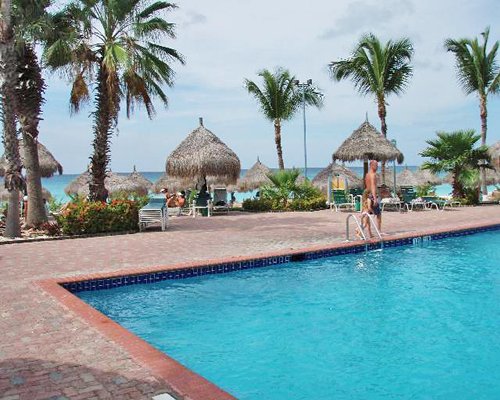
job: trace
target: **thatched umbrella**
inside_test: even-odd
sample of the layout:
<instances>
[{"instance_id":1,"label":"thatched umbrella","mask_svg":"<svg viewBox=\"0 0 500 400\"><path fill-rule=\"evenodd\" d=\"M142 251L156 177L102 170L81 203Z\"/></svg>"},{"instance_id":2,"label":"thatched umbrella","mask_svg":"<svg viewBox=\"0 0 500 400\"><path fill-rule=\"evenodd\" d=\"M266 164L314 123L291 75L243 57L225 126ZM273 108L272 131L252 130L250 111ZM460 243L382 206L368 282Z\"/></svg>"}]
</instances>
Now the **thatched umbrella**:
<instances>
[{"instance_id":1,"label":"thatched umbrella","mask_svg":"<svg viewBox=\"0 0 500 400\"><path fill-rule=\"evenodd\" d=\"M238 191L243 192L251 191L260 188L262 185L272 183L268 177L269 174L272 173L271 169L266 166L260 162L258 157L256 162L246 173L244 177L238 180L237 187Z\"/></svg>"},{"instance_id":2,"label":"thatched umbrella","mask_svg":"<svg viewBox=\"0 0 500 400\"><path fill-rule=\"evenodd\" d=\"M424 182L419 181L416 176L410 169L406 168L396 176L396 185L397 187L408 186L415 187L417 186L421 186Z\"/></svg>"},{"instance_id":3,"label":"thatched umbrella","mask_svg":"<svg viewBox=\"0 0 500 400\"><path fill-rule=\"evenodd\" d=\"M172 178L165 173L152 185L152 191L155 193L159 193L163 188L167 188L171 193L186 189L190 187L194 187L196 183L194 180L188 180L184 179Z\"/></svg>"},{"instance_id":4,"label":"thatched umbrella","mask_svg":"<svg viewBox=\"0 0 500 400\"><path fill-rule=\"evenodd\" d=\"M419 168L414 174L420 183L420 185L430 184L431 185L438 185L442 183L442 179L428 170Z\"/></svg>"},{"instance_id":5,"label":"thatched umbrella","mask_svg":"<svg viewBox=\"0 0 500 400\"><path fill-rule=\"evenodd\" d=\"M188 135L168 157L166 163L166 171L169 176L176 178L181 178L194 179L206 182L208 176L212 176L216 178L219 184L235 184L239 176L241 168L240 161L236 154L228 147L215 135L203 126L203 121L200 117L200 126Z\"/></svg>"},{"instance_id":6,"label":"thatched umbrella","mask_svg":"<svg viewBox=\"0 0 500 400\"><path fill-rule=\"evenodd\" d=\"M125 177L111 172L107 174L105 181L105 187L110 195L118 192L122 192L126 194L136 193L143 194L144 188ZM65 193L69 195L74 195L76 194L80 196L85 197L89 195L89 191L90 173L87 171L80 175L66 186Z\"/></svg>"},{"instance_id":7,"label":"thatched umbrella","mask_svg":"<svg viewBox=\"0 0 500 400\"><path fill-rule=\"evenodd\" d=\"M1 184L0 187L0 201L5 202L9 201L10 192L5 188L3 184ZM51 194L46 188L42 188L42 198L48 201L52 199L52 195ZM21 200L24 196L23 192L19 190L19 199Z\"/></svg>"},{"instance_id":8,"label":"thatched umbrella","mask_svg":"<svg viewBox=\"0 0 500 400\"><path fill-rule=\"evenodd\" d=\"M40 168L41 176L46 178L51 177L56 173L63 174L63 168L60 163L56 160L49 150L42 144L39 142L37 143ZM4 176L7 163L4 154L0 159L0 176ZM19 146L20 154L23 165L25 161L25 151L23 143L23 139L19 139Z\"/></svg>"},{"instance_id":9,"label":"thatched umbrella","mask_svg":"<svg viewBox=\"0 0 500 400\"><path fill-rule=\"evenodd\" d=\"M153 185L154 184L143 176L143 175L136 171L136 168L134 164L133 172L126 178L130 185L135 187L136 189L134 192L140 195L146 195Z\"/></svg>"},{"instance_id":10,"label":"thatched umbrella","mask_svg":"<svg viewBox=\"0 0 500 400\"><path fill-rule=\"evenodd\" d=\"M346 161L363 160L364 164L364 175L366 175L368 168L368 160L372 159L380 161L389 161L396 160L401 164L404 159L403 154L388 140L379 132L366 120L345 140L333 155L333 161L338 160Z\"/></svg>"},{"instance_id":11,"label":"thatched umbrella","mask_svg":"<svg viewBox=\"0 0 500 400\"><path fill-rule=\"evenodd\" d=\"M500 171L500 141L499 141L489 147L489 153L491 158L491 162L493 166L498 170L496 171Z\"/></svg>"},{"instance_id":12,"label":"thatched umbrella","mask_svg":"<svg viewBox=\"0 0 500 400\"><path fill-rule=\"evenodd\" d=\"M315 186L323 192L327 194L328 188L328 181L331 176L339 176L343 178L347 179L348 186L352 188L363 188L363 182L361 178L356 175L353 171L343 165L332 163L322 170L313 178L312 183Z\"/></svg>"}]
</instances>

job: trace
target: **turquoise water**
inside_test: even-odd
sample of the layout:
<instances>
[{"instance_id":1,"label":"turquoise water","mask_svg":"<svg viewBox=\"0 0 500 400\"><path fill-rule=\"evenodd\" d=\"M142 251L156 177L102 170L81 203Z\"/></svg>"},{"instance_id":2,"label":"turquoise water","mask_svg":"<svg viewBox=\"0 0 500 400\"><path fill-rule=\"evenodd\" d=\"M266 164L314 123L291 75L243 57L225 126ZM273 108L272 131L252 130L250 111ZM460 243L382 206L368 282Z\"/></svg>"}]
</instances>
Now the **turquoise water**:
<instances>
[{"instance_id":1,"label":"turquoise water","mask_svg":"<svg viewBox=\"0 0 500 400\"><path fill-rule=\"evenodd\" d=\"M66 174L62 175L57 175L51 178L42 178L42 185L49 190L54 198L62 202L66 202L70 199L64 192L64 188L74 179L79 175L77 174ZM447 184L437 186L436 191L438 195L449 195L452 190L451 185ZM163 173L161 172L141 172L146 178L153 182L157 181ZM245 198L250 198L255 195L255 192L246 192L244 193L236 193L235 195L238 202L242 202ZM308 168L308 178L313 179L323 168ZM363 173L363 167L349 167L361 177ZM400 166L396 166L397 174L407 167ZM410 166L409 169L415 170L419 167L414 166ZM487 190L492 191L495 187L490 185ZM241 175L243 177L247 170L242 170ZM120 173L120 175L128 176L128 173ZM0 182L2 182L1 177Z\"/></svg>"},{"instance_id":2,"label":"turquoise water","mask_svg":"<svg viewBox=\"0 0 500 400\"><path fill-rule=\"evenodd\" d=\"M422 246L411 246L238 272L99 291L78 293L81 298L156 347L239 398L248 400L413 399L498 399L500 389L500 231L430 242Z\"/></svg>"}]
</instances>

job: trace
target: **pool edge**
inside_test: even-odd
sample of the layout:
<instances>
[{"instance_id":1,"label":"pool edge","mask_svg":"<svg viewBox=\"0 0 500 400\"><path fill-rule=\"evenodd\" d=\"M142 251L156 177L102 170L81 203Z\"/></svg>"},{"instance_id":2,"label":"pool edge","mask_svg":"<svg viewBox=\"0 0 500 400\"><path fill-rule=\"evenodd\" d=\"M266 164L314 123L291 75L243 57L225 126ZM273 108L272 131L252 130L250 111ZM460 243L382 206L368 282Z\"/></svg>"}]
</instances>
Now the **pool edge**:
<instances>
[{"instance_id":1,"label":"pool edge","mask_svg":"<svg viewBox=\"0 0 500 400\"><path fill-rule=\"evenodd\" d=\"M201 400L227 400L235 398L198 374L187 368L174 359L165 354L92 307L80 299L69 290L63 287L64 284L94 280L111 279L126 276L157 273L163 271L179 271L213 265L221 265L229 263L239 263L259 259L268 259L289 257L290 263L296 255L312 255L308 259L320 258L313 255L341 249L354 249L362 247L368 250L380 247L381 240L344 242L327 245L313 246L300 249L285 249L281 251L257 254L252 256L234 257L213 260L179 263L166 266L155 266L144 268L121 270L110 273L85 275L66 278L52 278L38 281L34 283L87 323L128 353L139 364L152 372L152 375L166 383L170 394L180 399ZM438 240L445 237L459 236L479 232L483 230L493 230L500 229L500 223L487 224L481 223L457 226L453 229L435 229L411 232L385 236L383 242L400 242L397 246L412 244L414 239L435 236Z\"/></svg>"}]
</instances>

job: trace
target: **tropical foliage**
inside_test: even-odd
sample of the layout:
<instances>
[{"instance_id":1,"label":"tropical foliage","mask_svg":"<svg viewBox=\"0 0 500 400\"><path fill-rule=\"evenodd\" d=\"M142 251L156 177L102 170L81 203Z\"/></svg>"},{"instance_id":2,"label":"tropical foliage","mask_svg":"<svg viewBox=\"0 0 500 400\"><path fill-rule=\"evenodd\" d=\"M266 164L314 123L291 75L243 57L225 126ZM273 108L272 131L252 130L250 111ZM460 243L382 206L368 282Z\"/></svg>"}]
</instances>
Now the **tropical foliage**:
<instances>
[{"instance_id":1,"label":"tropical foliage","mask_svg":"<svg viewBox=\"0 0 500 400\"><path fill-rule=\"evenodd\" d=\"M268 175L271 184L265 185L261 187L259 199L249 200L244 201L243 206L244 209L254 211L268 211L272 210L276 211L293 210L297 211L302 210L312 210L326 208L326 200L322 193L307 180L301 183L297 182L300 172L295 169L291 170L281 170Z\"/></svg>"},{"instance_id":2,"label":"tropical foliage","mask_svg":"<svg viewBox=\"0 0 500 400\"><path fill-rule=\"evenodd\" d=\"M394 41L390 40L383 44L374 34L370 33L362 36L348 59L330 62L329 67L332 79L338 81L350 79L360 94L365 95L373 95L377 103L378 113L381 123L381 133L387 138L386 107L387 103L386 98L392 94L401 95L406 88L413 73L413 69L410 63L412 59L414 51L412 43L409 38L404 38ZM382 166L382 179L385 183L385 162Z\"/></svg>"},{"instance_id":3,"label":"tropical foliage","mask_svg":"<svg viewBox=\"0 0 500 400\"><path fill-rule=\"evenodd\" d=\"M462 130L449 133L445 132L437 132L437 139L427 141L428 146L420 155L431 159L423 163L422 169L427 169L434 173L447 172L451 173L453 178L452 186L453 188L453 197L460 198L464 198L466 193L466 186L470 186L470 182L464 185L464 181L478 170L481 164L488 165L490 158L487 146L474 147L481 138L472 130Z\"/></svg>"},{"instance_id":4,"label":"tropical foliage","mask_svg":"<svg viewBox=\"0 0 500 400\"><path fill-rule=\"evenodd\" d=\"M253 95L257 100L263 114L265 118L274 123L275 141L277 152L279 169L284 170L284 164L281 140L281 125L282 121L290 120L296 113L304 101L306 105L313 106L319 108L323 105L323 101L322 96L317 89L311 85L306 86L300 90L296 83L296 79L288 70L281 68L277 68L274 73L266 69L258 73L258 76L262 78L262 85L260 88L256 82L245 79L245 86L249 94Z\"/></svg>"},{"instance_id":5,"label":"tropical foliage","mask_svg":"<svg viewBox=\"0 0 500 400\"><path fill-rule=\"evenodd\" d=\"M167 40L175 38L174 25L163 18L163 14L176 8L174 4L163 1L156 2L136 0L113 1L109 0L79 0L71 3L61 12L54 16L55 26L54 35L49 38L44 53L44 60L51 70L61 70L70 76L72 80L70 103L73 112L80 111L81 105L90 99L91 92L95 93L93 153L90 166L91 178L89 185L91 200L105 200L107 192L104 186L104 181L110 160L110 140L118 121L121 100L125 102L127 117L134 110L135 105L143 105L150 119L155 113L153 98L158 98L164 105L168 105L168 98L162 86L173 86L174 72L170 64L174 62L184 62L182 56L175 50L162 44Z\"/></svg>"},{"instance_id":6,"label":"tropical foliage","mask_svg":"<svg viewBox=\"0 0 500 400\"><path fill-rule=\"evenodd\" d=\"M445 42L445 47L447 51L452 52L455 56L458 81L467 95L476 93L479 99L481 124L481 144L486 145L487 127L487 100L489 94L499 93L500 87L500 67L496 58L499 45L497 40L493 45L490 51L486 51L489 37L489 27L482 34L484 43L480 44L477 38L471 39L464 38L460 39L447 39ZM482 177L483 193L486 193L485 172L483 168Z\"/></svg>"},{"instance_id":7,"label":"tropical foliage","mask_svg":"<svg viewBox=\"0 0 500 400\"><path fill-rule=\"evenodd\" d=\"M57 221L63 233L69 235L92 234L110 232L133 231L138 230L138 211L140 206L137 202L129 200L114 200L110 203L77 200L69 203L57 217Z\"/></svg>"}]
</instances>

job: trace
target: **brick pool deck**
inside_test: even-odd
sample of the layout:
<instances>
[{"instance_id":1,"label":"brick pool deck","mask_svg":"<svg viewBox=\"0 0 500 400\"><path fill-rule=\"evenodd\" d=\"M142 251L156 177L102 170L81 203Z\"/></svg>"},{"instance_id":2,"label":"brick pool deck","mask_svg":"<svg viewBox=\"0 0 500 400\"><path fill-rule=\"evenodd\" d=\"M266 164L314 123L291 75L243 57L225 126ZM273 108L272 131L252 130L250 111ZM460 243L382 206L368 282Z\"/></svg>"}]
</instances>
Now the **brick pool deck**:
<instances>
[{"instance_id":1,"label":"brick pool deck","mask_svg":"<svg viewBox=\"0 0 500 400\"><path fill-rule=\"evenodd\" d=\"M200 262L222 258L251 256L341 243L344 239L346 214L326 211L309 213L250 214L242 213L195 219L187 217L172 218L167 232L153 231L129 235L0 245L0 270L2 277L0 284L0 400L29 399L149 399L156 394L168 392L171 387L129 352L45 291L36 282L47 279L57 279L123 270L132 271L142 268L188 262ZM500 205L471 208L460 208L444 211L425 211L409 213L385 212L383 220L383 232L389 235L464 228L473 225L500 224Z\"/></svg>"}]
</instances>

